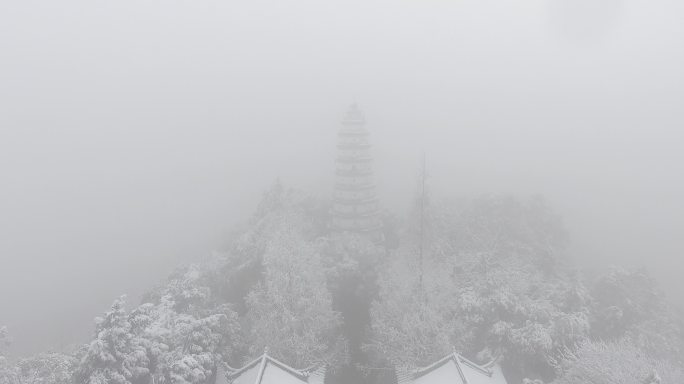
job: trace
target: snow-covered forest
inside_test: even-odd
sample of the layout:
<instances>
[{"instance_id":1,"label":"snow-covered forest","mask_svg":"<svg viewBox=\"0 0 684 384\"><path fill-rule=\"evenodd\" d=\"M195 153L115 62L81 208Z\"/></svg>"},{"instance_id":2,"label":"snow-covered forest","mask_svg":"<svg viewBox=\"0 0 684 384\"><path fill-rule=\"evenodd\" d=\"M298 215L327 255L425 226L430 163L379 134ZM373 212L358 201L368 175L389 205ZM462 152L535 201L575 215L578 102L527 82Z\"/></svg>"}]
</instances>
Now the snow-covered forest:
<instances>
[{"instance_id":1,"label":"snow-covered forest","mask_svg":"<svg viewBox=\"0 0 684 384\"><path fill-rule=\"evenodd\" d=\"M0 384L684 384L684 140L684 0L0 0Z\"/></svg>"},{"instance_id":2,"label":"snow-covered forest","mask_svg":"<svg viewBox=\"0 0 684 384\"><path fill-rule=\"evenodd\" d=\"M0 384L116 383L121 384L173 383L211 384L220 365L240 366L268 348L271 355L297 368L322 361L330 367L329 383L393 383L395 370L424 366L455 349L478 363L499 358L510 383L643 383L650 376L669 384L684 382L682 318L673 309L646 270L611 269L590 277L573 265L565 248L568 241L561 219L543 199L503 196L445 199L426 198L404 217L383 213L385 242L379 245L359 235L331 233L327 228L329 203L277 183L266 192L251 219L235 231L229 247L209 261L180 268L136 303L122 295L95 321L92 341L68 351L50 351L16 361L0 358ZM0 339L5 346L11 339L7 329L0 327Z\"/></svg>"}]
</instances>

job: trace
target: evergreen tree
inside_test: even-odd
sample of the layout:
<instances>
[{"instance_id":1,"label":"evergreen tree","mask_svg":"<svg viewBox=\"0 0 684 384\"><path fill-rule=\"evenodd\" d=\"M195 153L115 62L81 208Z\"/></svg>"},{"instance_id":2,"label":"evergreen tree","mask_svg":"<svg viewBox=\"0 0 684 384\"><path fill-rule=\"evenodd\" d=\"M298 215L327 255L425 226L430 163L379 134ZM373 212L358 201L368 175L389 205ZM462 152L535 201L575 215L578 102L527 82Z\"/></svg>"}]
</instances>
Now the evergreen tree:
<instances>
[{"instance_id":1,"label":"evergreen tree","mask_svg":"<svg viewBox=\"0 0 684 384\"><path fill-rule=\"evenodd\" d=\"M431 204L423 217L428 221L424 257L417 258L411 246L404 246L390 258L393 262L382 271L379 282L380 296L373 306L373 337L369 346L398 365L411 366L426 364L451 351L453 347L465 354L484 358L504 355L509 366L518 371L543 371L548 378L554 374L548 361L563 348L587 338L589 330L589 297L581 282L559 265L556 259L562 241L557 228L548 224L556 222L553 214L537 201L519 201L508 198L485 198L475 200L467 204L438 206ZM425 278L419 278L421 269Z\"/></svg>"},{"instance_id":2,"label":"evergreen tree","mask_svg":"<svg viewBox=\"0 0 684 384\"><path fill-rule=\"evenodd\" d=\"M327 289L324 271L319 254L315 251L314 247L303 239L301 233L296 232L286 219L284 220L270 241L263 256L264 275L263 280L248 296L246 300L248 309L247 318L249 326L248 334L251 355L257 355L267 346L272 354L295 366L304 366L322 359L335 364L339 363L344 357L343 350L344 344L339 335L340 315L332 309L331 296Z\"/></svg>"},{"instance_id":3,"label":"evergreen tree","mask_svg":"<svg viewBox=\"0 0 684 384\"><path fill-rule=\"evenodd\" d=\"M643 269L633 270L614 268L596 281L592 290L594 302L592 327L594 336L601 339L614 340L625 337L653 356L659 358L669 359L681 363L684 359L684 332L682 332L682 319L673 312L663 293L659 288L656 281Z\"/></svg>"},{"instance_id":4,"label":"evergreen tree","mask_svg":"<svg viewBox=\"0 0 684 384\"><path fill-rule=\"evenodd\" d=\"M146 382L150 372L148 368L149 362L146 351L141 342L131 331L131 325L124 307L126 303L123 296L112 303L110 311L106 312L103 318L96 318L96 329L95 338L90 344L86 354L81 361L76 376L77 383L90 384L136 384Z\"/></svg>"},{"instance_id":5,"label":"evergreen tree","mask_svg":"<svg viewBox=\"0 0 684 384\"><path fill-rule=\"evenodd\" d=\"M66 384L72 382L72 376L77 364L76 358L70 355L56 352L48 352L20 360L17 365L18 370L18 374L20 378L19 382L23 384Z\"/></svg>"},{"instance_id":6,"label":"evergreen tree","mask_svg":"<svg viewBox=\"0 0 684 384\"><path fill-rule=\"evenodd\" d=\"M10 344L10 339L8 331L6 326L0 326L0 384L15 384L17 379L17 373L15 367L11 365L7 359L6 355L6 351Z\"/></svg>"},{"instance_id":7,"label":"evergreen tree","mask_svg":"<svg viewBox=\"0 0 684 384\"><path fill-rule=\"evenodd\" d=\"M585 384L589 383L604 384L678 384L684 382L684 371L678 366L650 357L631 342L624 340L613 342L589 341L582 343L576 351L569 351L558 361L557 366L559 373L559 377L553 384Z\"/></svg>"}]
</instances>

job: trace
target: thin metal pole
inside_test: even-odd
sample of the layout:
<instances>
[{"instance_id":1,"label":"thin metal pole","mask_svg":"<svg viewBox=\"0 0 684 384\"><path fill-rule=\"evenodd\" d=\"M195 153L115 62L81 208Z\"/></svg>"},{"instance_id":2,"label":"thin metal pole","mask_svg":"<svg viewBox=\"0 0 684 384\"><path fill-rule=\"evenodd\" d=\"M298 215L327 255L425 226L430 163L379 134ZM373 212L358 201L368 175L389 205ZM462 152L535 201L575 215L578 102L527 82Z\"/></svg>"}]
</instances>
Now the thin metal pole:
<instances>
[{"instance_id":1,"label":"thin metal pole","mask_svg":"<svg viewBox=\"0 0 684 384\"><path fill-rule=\"evenodd\" d=\"M420 207L420 218L419 261L419 288L422 293L423 287L423 277L424 269L423 264L424 254L424 221L425 199L425 190L426 168L425 152L423 152L422 157L421 184Z\"/></svg>"}]
</instances>

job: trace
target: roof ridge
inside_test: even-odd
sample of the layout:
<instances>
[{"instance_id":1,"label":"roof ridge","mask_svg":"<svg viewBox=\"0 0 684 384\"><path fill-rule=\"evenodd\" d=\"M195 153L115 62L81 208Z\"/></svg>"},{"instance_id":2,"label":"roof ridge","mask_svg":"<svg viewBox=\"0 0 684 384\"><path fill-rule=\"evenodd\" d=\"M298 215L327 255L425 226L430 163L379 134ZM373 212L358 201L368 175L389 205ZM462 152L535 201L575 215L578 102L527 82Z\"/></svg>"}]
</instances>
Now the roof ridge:
<instances>
[{"instance_id":1,"label":"roof ridge","mask_svg":"<svg viewBox=\"0 0 684 384\"><path fill-rule=\"evenodd\" d=\"M228 367L232 369L232 372L230 372L230 376L234 376L244 372L245 371L255 365L263 359L264 355L262 354L245 365L240 368L236 369L233 368L229 366Z\"/></svg>"},{"instance_id":2,"label":"roof ridge","mask_svg":"<svg viewBox=\"0 0 684 384\"><path fill-rule=\"evenodd\" d=\"M460 356L457 352L453 351L449 356L450 358L453 357L454 362L457 368L459 374L464 384L468 384L468 380L464 373L459 360Z\"/></svg>"},{"instance_id":3,"label":"roof ridge","mask_svg":"<svg viewBox=\"0 0 684 384\"><path fill-rule=\"evenodd\" d=\"M255 384L260 384L264 374L266 366L268 360L267 349L266 349L261 357L261 361L260 363L259 370L256 377Z\"/></svg>"},{"instance_id":4,"label":"roof ridge","mask_svg":"<svg viewBox=\"0 0 684 384\"><path fill-rule=\"evenodd\" d=\"M488 369L492 367L498 363L501 359L502 357L501 355L497 355L488 362L487 363L480 365L483 367Z\"/></svg>"},{"instance_id":5,"label":"roof ridge","mask_svg":"<svg viewBox=\"0 0 684 384\"><path fill-rule=\"evenodd\" d=\"M431 370L441 365L452 357L453 353L450 353L429 365L424 367L420 367L415 369L410 373L414 374L419 374L423 372Z\"/></svg>"},{"instance_id":6,"label":"roof ridge","mask_svg":"<svg viewBox=\"0 0 684 384\"><path fill-rule=\"evenodd\" d=\"M468 382L467 377L461 365L464 364L480 373L492 378L493 373L492 366L498 361L495 359L484 365L478 364L458 353L455 350L429 365L412 370L408 370L406 373L398 374L401 376L409 375L415 378L420 377L441 366L450 360L453 360L462 379L467 384Z\"/></svg>"},{"instance_id":7,"label":"roof ridge","mask_svg":"<svg viewBox=\"0 0 684 384\"><path fill-rule=\"evenodd\" d=\"M268 364L272 364L291 375L303 381L307 381L307 378L313 373L325 366L325 364L319 362L302 369L297 369L269 355L266 347L264 353L259 356L242 367L238 369L233 368L226 364L225 365L231 370L225 375L229 378L234 379L242 374L258 365L258 370L254 384L260 384L262 380Z\"/></svg>"},{"instance_id":8,"label":"roof ridge","mask_svg":"<svg viewBox=\"0 0 684 384\"><path fill-rule=\"evenodd\" d=\"M469 366L477 370L478 370L487 375L490 376L492 375L493 371L487 368L490 366L488 365L494 363L492 362L487 363L487 365L480 365L470 360L459 354L457 356L459 360L459 362L464 363Z\"/></svg>"},{"instance_id":9,"label":"roof ridge","mask_svg":"<svg viewBox=\"0 0 684 384\"><path fill-rule=\"evenodd\" d=\"M265 354L265 357L270 361L281 368L294 374L297 376L305 377L307 376L304 372L304 370L300 370L290 366L287 364L270 356Z\"/></svg>"}]
</instances>

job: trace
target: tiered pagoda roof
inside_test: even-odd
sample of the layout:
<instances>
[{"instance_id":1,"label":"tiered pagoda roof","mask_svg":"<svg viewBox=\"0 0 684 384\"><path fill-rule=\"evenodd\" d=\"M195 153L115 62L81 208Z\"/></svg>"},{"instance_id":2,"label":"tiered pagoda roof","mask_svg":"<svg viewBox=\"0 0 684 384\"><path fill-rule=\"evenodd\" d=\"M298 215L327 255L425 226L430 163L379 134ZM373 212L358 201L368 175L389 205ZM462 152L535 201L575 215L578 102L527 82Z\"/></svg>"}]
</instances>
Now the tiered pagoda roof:
<instances>
[{"instance_id":1,"label":"tiered pagoda roof","mask_svg":"<svg viewBox=\"0 0 684 384\"><path fill-rule=\"evenodd\" d=\"M333 207L331 212L332 220L331 226L334 231L370 234L374 241L382 240L382 223L380 219L378 200L375 195L375 187L373 182L372 159L368 137L368 132L365 128L365 118L363 113L355 103L348 110L342 122L342 126L338 133L336 168L335 174L336 178L335 189L333 199Z\"/></svg>"}]
</instances>

